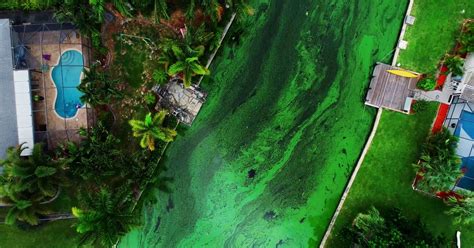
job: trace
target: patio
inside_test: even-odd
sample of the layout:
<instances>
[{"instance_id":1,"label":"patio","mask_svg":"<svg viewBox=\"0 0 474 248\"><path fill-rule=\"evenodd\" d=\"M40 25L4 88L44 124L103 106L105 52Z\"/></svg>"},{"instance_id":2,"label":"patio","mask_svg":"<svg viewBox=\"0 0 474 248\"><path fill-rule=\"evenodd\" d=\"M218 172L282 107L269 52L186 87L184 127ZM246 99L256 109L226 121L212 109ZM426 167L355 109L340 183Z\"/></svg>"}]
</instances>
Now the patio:
<instances>
[{"instance_id":1,"label":"patio","mask_svg":"<svg viewBox=\"0 0 474 248\"><path fill-rule=\"evenodd\" d=\"M67 70L73 67L82 67L76 69L81 70L89 67L91 57L90 50L90 40L79 33L72 24L39 24L15 25L11 26L14 55L13 57L15 69L30 69L31 87L32 91L35 141L47 143L51 148L66 141L77 141L81 139L77 132L81 128L87 128L95 121L93 110L84 105L82 108L77 109L77 114L70 118L64 118L59 115L57 111L58 106L64 109L67 104L62 97L63 102L57 102L59 91L52 78L52 74L53 68L57 67L61 70L62 77L60 89L63 93L69 90L76 90L76 87L68 88L62 81L67 79ZM75 65L64 65L58 66L61 56L64 52L70 50L74 50L82 53L82 63Z\"/></svg>"}]
</instances>

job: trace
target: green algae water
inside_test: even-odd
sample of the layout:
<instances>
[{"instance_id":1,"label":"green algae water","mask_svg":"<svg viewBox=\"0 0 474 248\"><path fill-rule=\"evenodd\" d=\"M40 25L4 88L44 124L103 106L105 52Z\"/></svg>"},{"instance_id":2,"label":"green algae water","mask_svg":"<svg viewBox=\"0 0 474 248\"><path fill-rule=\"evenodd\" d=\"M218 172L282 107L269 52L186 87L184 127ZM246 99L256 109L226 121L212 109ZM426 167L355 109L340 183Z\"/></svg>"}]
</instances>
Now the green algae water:
<instances>
[{"instance_id":1,"label":"green algae water","mask_svg":"<svg viewBox=\"0 0 474 248\"><path fill-rule=\"evenodd\" d=\"M377 61L390 61L407 5L407 0L255 0L250 3L255 10L245 34L241 36L238 44L228 42L212 65L213 76L202 85L209 94L208 99L192 127L184 131L167 151L167 175L174 178L171 194L161 193L158 204L147 207L144 212L145 224L142 228L132 231L120 243L121 247L313 247L319 244L338 203L343 190L370 131L375 115L375 109L362 105L373 65Z\"/></svg>"}]
</instances>

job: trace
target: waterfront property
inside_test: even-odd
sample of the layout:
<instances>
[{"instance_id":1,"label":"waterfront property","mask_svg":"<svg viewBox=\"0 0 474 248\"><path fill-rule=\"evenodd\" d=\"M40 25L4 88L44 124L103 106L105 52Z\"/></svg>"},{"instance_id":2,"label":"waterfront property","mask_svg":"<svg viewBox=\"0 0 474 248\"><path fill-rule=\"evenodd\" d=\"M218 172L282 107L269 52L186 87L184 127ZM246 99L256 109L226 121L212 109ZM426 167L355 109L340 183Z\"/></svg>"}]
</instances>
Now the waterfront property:
<instances>
[{"instance_id":1,"label":"waterfront property","mask_svg":"<svg viewBox=\"0 0 474 248\"><path fill-rule=\"evenodd\" d=\"M83 68L88 68L90 63L90 43L89 39L81 35L72 24L50 23L14 23L5 19L9 24L9 31L11 35L9 46L12 51L12 55L9 63L14 70L22 70L28 72L31 91L30 96L33 121L34 142L42 142L54 147L66 141L78 141L80 138L77 131L82 127L90 127L95 120L93 110L79 100L82 93L78 91L77 87L81 82Z\"/></svg>"}]
</instances>

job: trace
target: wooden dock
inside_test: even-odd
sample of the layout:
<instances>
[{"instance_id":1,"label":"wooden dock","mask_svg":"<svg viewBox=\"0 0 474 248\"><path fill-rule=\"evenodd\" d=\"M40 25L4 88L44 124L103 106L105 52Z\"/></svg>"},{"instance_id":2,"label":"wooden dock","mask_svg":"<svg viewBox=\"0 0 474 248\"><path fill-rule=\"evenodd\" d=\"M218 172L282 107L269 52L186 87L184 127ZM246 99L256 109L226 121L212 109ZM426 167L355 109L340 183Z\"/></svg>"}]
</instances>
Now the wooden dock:
<instances>
[{"instance_id":1,"label":"wooden dock","mask_svg":"<svg viewBox=\"0 0 474 248\"><path fill-rule=\"evenodd\" d=\"M405 105L408 97L413 97L418 78L408 78L400 76L387 72L387 70L398 70L399 68L378 62L374 69L368 92L366 97L365 104L371 106L378 108L382 107L393 110L403 112L407 112Z\"/></svg>"}]
</instances>

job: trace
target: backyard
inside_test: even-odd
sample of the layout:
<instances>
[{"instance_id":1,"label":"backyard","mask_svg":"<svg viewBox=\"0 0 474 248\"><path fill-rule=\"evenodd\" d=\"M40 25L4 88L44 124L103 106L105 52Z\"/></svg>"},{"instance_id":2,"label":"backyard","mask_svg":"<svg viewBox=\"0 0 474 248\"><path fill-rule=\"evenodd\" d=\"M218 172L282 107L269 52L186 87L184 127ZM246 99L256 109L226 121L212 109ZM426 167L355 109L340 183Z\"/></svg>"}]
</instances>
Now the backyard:
<instances>
[{"instance_id":1,"label":"backyard","mask_svg":"<svg viewBox=\"0 0 474 248\"><path fill-rule=\"evenodd\" d=\"M454 47L457 39L460 33L461 25L464 19L474 18L474 1L456 0L439 2L438 0L416 0L412 10L411 15L416 17L414 25L408 27L403 40L408 41L408 46L406 50L401 50L398 60L401 67L422 73L426 73L435 72L438 64L445 54L450 52Z\"/></svg>"},{"instance_id":2,"label":"backyard","mask_svg":"<svg viewBox=\"0 0 474 248\"><path fill-rule=\"evenodd\" d=\"M466 226L454 226L452 217L443 213L449 208L440 200L419 193L413 190L411 185L415 175L414 169L412 165L418 159L421 146L428 134L437 110L437 104L431 104L429 108L424 112L413 115L404 115L399 113L388 111L383 112L375 137L368 153L361 167L340 213L326 247L340 247L345 244L340 234L344 227L349 226L358 213L364 211L370 207L385 208L393 207L398 208L409 218L413 220L419 217L422 222L436 235L443 234L447 242L451 242L456 230L462 231L463 246L471 248L474 244L474 238L466 235L474 232L474 225Z\"/></svg>"}]
</instances>

